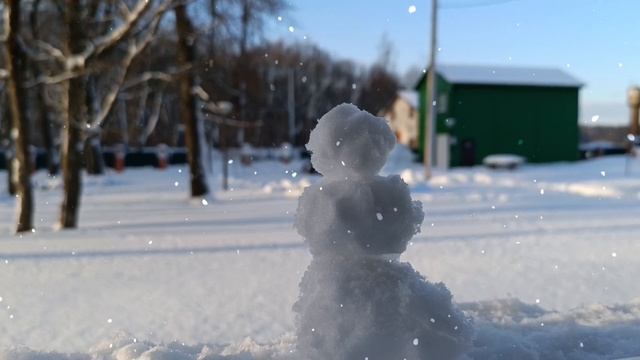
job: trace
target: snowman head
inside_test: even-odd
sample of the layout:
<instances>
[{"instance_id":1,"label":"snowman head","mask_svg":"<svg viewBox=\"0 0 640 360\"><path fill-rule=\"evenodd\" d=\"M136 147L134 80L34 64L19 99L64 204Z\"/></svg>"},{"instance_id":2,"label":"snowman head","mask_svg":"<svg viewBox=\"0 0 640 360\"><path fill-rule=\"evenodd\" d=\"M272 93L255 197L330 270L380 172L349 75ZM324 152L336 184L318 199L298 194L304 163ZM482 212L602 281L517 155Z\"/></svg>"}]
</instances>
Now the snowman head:
<instances>
[{"instance_id":1,"label":"snowman head","mask_svg":"<svg viewBox=\"0 0 640 360\"><path fill-rule=\"evenodd\" d=\"M375 176L385 164L388 155L394 146L396 140L391 130L384 119L361 110L351 104L342 104L332 109L318 120L318 124L311 133L307 148L312 152L311 161L315 169L329 179L343 180L369 178Z\"/></svg>"}]
</instances>

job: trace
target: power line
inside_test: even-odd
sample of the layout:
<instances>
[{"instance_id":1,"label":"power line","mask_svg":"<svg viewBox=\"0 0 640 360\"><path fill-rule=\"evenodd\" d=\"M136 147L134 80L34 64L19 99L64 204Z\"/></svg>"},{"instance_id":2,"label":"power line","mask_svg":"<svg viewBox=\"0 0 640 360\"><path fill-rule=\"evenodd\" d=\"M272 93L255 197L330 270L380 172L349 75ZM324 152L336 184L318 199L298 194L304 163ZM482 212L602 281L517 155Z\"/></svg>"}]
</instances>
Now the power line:
<instances>
[{"instance_id":1,"label":"power line","mask_svg":"<svg viewBox=\"0 0 640 360\"><path fill-rule=\"evenodd\" d=\"M469 1L463 2L460 1L447 4L441 4L438 8L443 10L450 9L456 9L467 8L482 7L505 4L521 0L481 0L472 2Z\"/></svg>"}]
</instances>

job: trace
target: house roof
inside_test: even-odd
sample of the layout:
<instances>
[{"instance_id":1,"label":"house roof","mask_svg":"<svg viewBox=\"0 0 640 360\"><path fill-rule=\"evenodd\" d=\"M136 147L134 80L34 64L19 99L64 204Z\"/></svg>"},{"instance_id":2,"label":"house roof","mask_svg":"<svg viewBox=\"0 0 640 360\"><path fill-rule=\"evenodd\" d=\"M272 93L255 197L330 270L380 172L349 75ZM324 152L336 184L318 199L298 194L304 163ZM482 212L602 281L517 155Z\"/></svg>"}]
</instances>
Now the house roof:
<instances>
[{"instance_id":1,"label":"house roof","mask_svg":"<svg viewBox=\"0 0 640 360\"><path fill-rule=\"evenodd\" d=\"M411 90L401 90L397 93L398 97L404 100L411 106L416 109L418 108L419 104L419 96L417 91Z\"/></svg>"},{"instance_id":2,"label":"house roof","mask_svg":"<svg viewBox=\"0 0 640 360\"><path fill-rule=\"evenodd\" d=\"M448 82L454 84L497 85L526 86L561 87L573 87L578 88L584 85L581 81L561 69L549 68L525 67L484 66L470 65L455 65L439 64L436 71ZM422 82L426 75L423 75L419 83Z\"/></svg>"}]
</instances>

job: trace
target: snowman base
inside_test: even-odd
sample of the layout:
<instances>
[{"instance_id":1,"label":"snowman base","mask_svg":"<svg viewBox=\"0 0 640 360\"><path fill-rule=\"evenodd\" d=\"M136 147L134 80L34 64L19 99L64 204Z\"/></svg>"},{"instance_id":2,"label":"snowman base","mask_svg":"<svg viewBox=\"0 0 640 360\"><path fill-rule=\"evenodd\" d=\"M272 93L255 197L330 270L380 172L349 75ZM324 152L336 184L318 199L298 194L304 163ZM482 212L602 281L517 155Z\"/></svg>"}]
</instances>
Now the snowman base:
<instances>
[{"instance_id":1,"label":"snowman base","mask_svg":"<svg viewBox=\"0 0 640 360\"><path fill-rule=\"evenodd\" d=\"M313 259L300 284L301 294L293 309L298 313L298 352L306 360L336 360L359 359L379 360L394 359L420 360L427 359L455 359L465 348L470 336L470 327L462 313L453 306L451 294L442 283L429 283L407 263L391 260L389 256L364 256L357 259L350 258L318 257Z\"/></svg>"}]
</instances>

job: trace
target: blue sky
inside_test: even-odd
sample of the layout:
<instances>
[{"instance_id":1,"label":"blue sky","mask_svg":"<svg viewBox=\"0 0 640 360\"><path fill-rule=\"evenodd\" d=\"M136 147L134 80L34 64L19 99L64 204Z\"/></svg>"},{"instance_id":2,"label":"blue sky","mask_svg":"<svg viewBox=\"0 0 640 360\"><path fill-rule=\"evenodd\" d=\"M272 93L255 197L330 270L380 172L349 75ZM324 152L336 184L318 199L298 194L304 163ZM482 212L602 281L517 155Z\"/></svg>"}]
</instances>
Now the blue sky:
<instances>
[{"instance_id":1,"label":"blue sky","mask_svg":"<svg viewBox=\"0 0 640 360\"><path fill-rule=\"evenodd\" d=\"M439 39L439 63L558 67L564 69L582 80L586 85L581 94L581 121L593 124L592 117L599 115L597 124L625 123L627 119L626 90L631 85L640 83L640 29L637 20L640 15L640 1L634 0L440 0ZM385 33L394 46L395 70L402 75L412 66L425 67L427 62L430 13L430 0L291 0L292 10L273 22L272 37L296 41L312 41L340 58L352 59L360 63L369 64L377 58L382 37ZM411 14L408 10L412 4L417 10ZM295 30L291 33L288 26L293 26Z\"/></svg>"}]
</instances>

